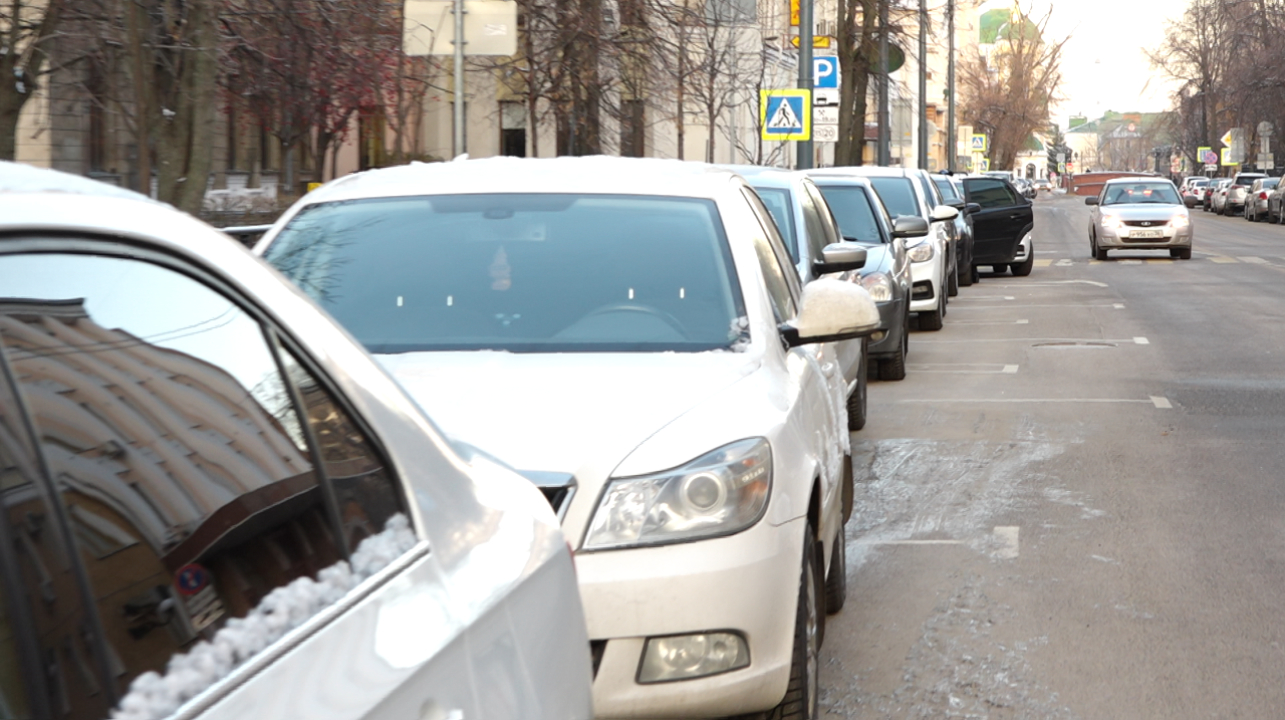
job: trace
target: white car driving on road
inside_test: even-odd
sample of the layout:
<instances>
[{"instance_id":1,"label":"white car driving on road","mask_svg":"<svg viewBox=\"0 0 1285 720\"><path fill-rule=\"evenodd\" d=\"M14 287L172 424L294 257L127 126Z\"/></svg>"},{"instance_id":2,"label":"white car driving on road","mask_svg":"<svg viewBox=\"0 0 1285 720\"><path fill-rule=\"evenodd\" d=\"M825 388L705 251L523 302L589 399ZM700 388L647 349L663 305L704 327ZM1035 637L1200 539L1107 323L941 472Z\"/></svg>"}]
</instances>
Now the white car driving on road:
<instances>
[{"instance_id":1,"label":"white car driving on road","mask_svg":"<svg viewBox=\"0 0 1285 720\"><path fill-rule=\"evenodd\" d=\"M844 523L853 492L840 368L815 344L865 336L878 328L878 313L866 290L857 284L824 278L802 286L769 213L741 176L707 166L673 161L595 157L530 160L502 158L404 166L345 177L308 194L268 232L256 249L334 314L453 435L491 452L538 483L561 515L564 532L573 544L595 666L594 704L597 717L716 717L770 711L805 718L816 717L818 652L826 609L837 610L845 598ZM822 253L834 272L860 268L866 250L838 243Z\"/></svg>"}]
</instances>

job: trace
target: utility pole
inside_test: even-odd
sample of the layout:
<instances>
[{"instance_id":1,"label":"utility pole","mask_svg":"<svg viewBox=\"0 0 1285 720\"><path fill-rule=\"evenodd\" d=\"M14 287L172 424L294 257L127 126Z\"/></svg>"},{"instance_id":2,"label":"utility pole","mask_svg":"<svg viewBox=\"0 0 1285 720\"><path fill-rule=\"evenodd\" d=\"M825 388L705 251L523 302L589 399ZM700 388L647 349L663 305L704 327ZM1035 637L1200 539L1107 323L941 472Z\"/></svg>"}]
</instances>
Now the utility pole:
<instances>
[{"instance_id":1,"label":"utility pole","mask_svg":"<svg viewBox=\"0 0 1285 720\"><path fill-rule=\"evenodd\" d=\"M466 138L464 84L464 18L465 10L463 0L454 0L453 5L454 22L453 57L453 111L454 116L453 155L457 157L466 152Z\"/></svg>"},{"instance_id":2,"label":"utility pole","mask_svg":"<svg viewBox=\"0 0 1285 720\"><path fill-rule=\"evenodd\" d=\"M955 0L947 0L948 42L948 69L947 88L948 96L947 163L948 170L953 174L956 170L956 166L958 153L957 144L956 103L955 24Z\"/></svg>"},{"instance_id":3,"label":"utility pole","mask_svg":"<svg viewBox=\"0 0 1285 720\"><path fill-rule=\"evenodd\" d=\"M881 166L887 166L891 163L890 148L889 85L889 18L888 5L891 0L876 0L879 4L879 32L878 101L878 131L877 164Z\"/></svg>"},{"instance_id":4,"label":"utility pole","mask_svg":"<svg viewBox=\"0 0 1285 720\"><path fill-rule=\"evenodd\" d=\"M813 33L814 0L799 0L799 63L798 88L813 91ZM809 139L796 142L797 157L796 162L796 169L811 169L813 165L813 141ZM804 112L812 112L810 100ZM803 121L811 126L810 118Z\"/></svg>"},{"instance_id":5,"label":"utility pole","mask_svg":"<svg viewBox=\"0 0 1285 720\"><path fill-rule=\"evenodd\" d=\"M926 0L919 0L919 81L918 85L919 101L918 140L917 166L924 170L928 170L928 144L929 140L928 125L927 72L927 64L928 60L927 47L928 17L926 5Z\"/></svg>"}]
</instances>

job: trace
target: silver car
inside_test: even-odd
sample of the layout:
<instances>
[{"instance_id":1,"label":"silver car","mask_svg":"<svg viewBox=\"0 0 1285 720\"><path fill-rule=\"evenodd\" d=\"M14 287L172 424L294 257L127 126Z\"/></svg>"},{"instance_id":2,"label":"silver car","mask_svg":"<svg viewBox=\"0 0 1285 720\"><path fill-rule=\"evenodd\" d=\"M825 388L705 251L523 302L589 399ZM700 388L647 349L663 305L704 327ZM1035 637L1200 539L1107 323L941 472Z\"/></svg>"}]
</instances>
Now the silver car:
<instances>
[{"instance_id":1,"label":"silver car","mask_svg":"<svg viewBox=\"0 0 1285 720\"><path fill-rule=\"evenodd\" d=\"M451 445L390 377L310 299L225 235L167 206L96 181L11 163L0 163L0 494L0 703L13 717L142 720L166 718L590 718L592 659L572 559L549 503L529 481L469 446Z\"/></svg>"},{"instance_id":2,"label":"silver car","mask_svg":"<svg viewBox=\"0 0 1285 720\"><path fill-rule=\"evenodd\" d=\"M1221 214L1228 216L1242 213L1247 199L1250 187L1255 180L1267 177L1264 173L1248 173L1242 172L1235 175L1232 180L1231 184L1226 187L1225 197L1220 204Z\"/></svg>"},{"instance_id":3,"label":"silver car","mask_svg":"<svg viewBox=\"0 0 1285 720\"><path fill-rule=\"evenodd\" d=\"M1256 222L1269 215L1269 196L1279 183L1280 178L1270 178L1266 177L1254 180L1246 196L1244 204L1244 217L1251 222Z\"/></svg>"},{"instance_id":4,"label":"silver car","mask_svg":"<svg viewBox=\"0 0 1285 720\"><path fill-rule=\"evenodd\" d=\"M1105 183L1099 196L1085 198L1086 204L1092 207L1089 231L1091 248L1094 259L1105 260L1109 249L1168 249L1172 258L1191 259L1193 233L1189 213L1172 182L1167 180L1140 178L1118 178Z\"/></svg>"}]
</instances>

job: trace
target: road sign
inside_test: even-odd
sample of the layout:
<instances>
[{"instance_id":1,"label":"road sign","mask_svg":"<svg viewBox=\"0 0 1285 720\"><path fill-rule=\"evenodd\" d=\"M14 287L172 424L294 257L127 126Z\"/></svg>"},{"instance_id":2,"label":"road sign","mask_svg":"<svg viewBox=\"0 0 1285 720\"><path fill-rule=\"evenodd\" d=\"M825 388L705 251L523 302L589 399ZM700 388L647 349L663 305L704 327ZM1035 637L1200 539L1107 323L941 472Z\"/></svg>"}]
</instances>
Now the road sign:
<instances>
[{"instance_id":1,"label":"road sign","mask_svg":"<svg viewBox=\"0 0 1285 720\"><path fill-rule=\"evenodd\" d=\"M838 127L837 124L829 124L825 125L817 125L813 127L813 135L812 139L816 142L837 142L839 137Z\"/></svg>"},{"instance_id":2,"label":"road sign","mask_svg":"<svg viewBox=\"0 0 1285 720\"><path fill-rule=\"evenodd\" d=\"M1232 148L1226 147L1221 150L1221 165L1226 166L1234 166L1239 165L1232 156L1231 152Z\"/></svg>"},{"instance_id":3,"label":"road sign","mask_svg":"<svg viewBox=\"0 0 1285 720\"><path fill-rule=\"evenodd\" d=\"M1061 174L1067 172L1067 165L1064 161L1058 163L1058 173Z\"/></svg>"},{"instance_id":4,"label":"road sign","mask_svg":"<svg viewBox=\"0 0 1285 720\"><path fill-rule=\"evenodd\" d=\"M805 89L760 90L760 107L761 137L765 140L775 140L782 141L811 139L811 92Z\"/></svg>"},{"instance_id":5,"label":"road sign","mask_svg":"<svg viewBox=\"0 0 1285 720\"><path fill-rule=\"evenodd\" d=\"M800 0L790 0L790 27L796 27L800 25Z\"/></svg>"},{"instance_id":6,"label":"road sign","mask_svg":"<svg viewBox=\"0 0 1285 720\"><path fill-rule=\"evenodd\" d=\"M833 106L837 107L839 104L839 89L818 89L813 92L812 102L814 107L823 106Z\"/></svg>"},{"instance_id":7,"label":"road sign","mask_svg":"<svg viewBox=\"0 0 1285 720\"><path fill-rule=\"evenodd\" d=\"M1074 166L1074 162L1066 162L1065 165L1065 172L1069 173L1073 173L1075 168Z\"/></svg>"},{"instance_id":8,"label":"road sign","mask_svg":"<svg viewBox=\"0 0 1285 720\"><path fill-rule=\"evenodd\" d=\"M815 56L813 60L813 89L837 89L839 85L839 65L838 58L834 56Z\"/></svg>"},{"instance_id":9,"label":"road sign","mask_svg":"<svg viewBox=\"0 0 1285 720\"><path fill-rule=\"evenodd\" d=\"M1220 138L1221 143L1226 146L1230 146L1233 141L1233 131L1229 130L1225 135Z\"/></svg>"},{"instance_id":10,"label":"road sign","mask_svg":"<svg viewBox=\"0 0 1285 720\"><path fill-rule=\"evenodd\" d=\"M988 136L984 134L973 134L970 139L970 150L974 152L980 152L984 153L988 151Z\"/></svg>"},{"instance_id":11,"label":"road sign","mask_svg":"<svg viewBox=\"0 0 1285 720\"><path fill-rule=\"evenodd\" d=\"M813 118L814 132L817 126L824 125L837 125L839 121L839 108L836 106L824 106L814 105L813 110Z\"/></svg>"},{"instance_id":12,"label":"road sign","mask_svg":"<svg viewBox=\"0 0 1285 720\"><path fill-rule=\"evenodd\" d=\"M1257 126L1257 134L1261 137L1271 137L1274 131L1274 127L1272 123L1268 121L1262 121Z\"/></svg>"},{"instance_id":13,"label":"road sign","mask_svg":"<svg viewBox=\"0 0 1285 720\"><path fill-rule=\"evenodd\" d=\"M1261 170L1274 168L1274 153L1259 153L1257 157L1257 167Z\"/></svg>"},{"instance_id":14,"label":"road sign","mask_svg":"<svg viewBox=\"0 0 1285 720\"><path fill-rule=\"evenodd\" d=\"M517 53L517 3L510 0L499 2L495 0L465 0L464 33L466 43L464 53L469 56L490 55L508 56ZM454 33L453 2L449 0L407 0L403 12L403 49L407 55L451 55L454 51Z\"/></svg>"},{"instance_id":15,"label":"road sign","mask_svg":"<svg viewBox=\"0 0 1285 720\"><path fill-rule=\"evenodd\" d=\"M1066 160L1066 156L1065 152L1058 152L1056 155L1056 163L1063 164Z\"/></svg>"},{"instance_id":16,"label":"road sign","mask_svg":"<svg viewBox=\"0 0 1285 720\"><path fill-rule=\"evenodd\" d=\"M970 152L971 137L973 134L973 126L967 125L960 125L957 127L956 150L956 156L968 155Z\"/></svg>"},{"instance_id":17,"label":"road sign","mask_svg":"<svg viewBox=\"0 0 1285 720\"><path fill-rule=\"evenodd\" d=\"M1198 147L1197 152L1198 159L1202 164L1209 165L1217 165L1219 158L1218 154L1213 151L1211 147Z\"/></svg>"},{"instance_id":18,"label":"road sign","mask_svg":"<svg viewBox=\"0 0 1285 720\"><path fill-rule=\"evenodd\" d=\"M833 38L829 36L819 35L813 35L813 49L828 49L832 47ZM799 37L796 35L791 36L791 43L795 48L799 47Z\"/></svg>"}]
</instances>

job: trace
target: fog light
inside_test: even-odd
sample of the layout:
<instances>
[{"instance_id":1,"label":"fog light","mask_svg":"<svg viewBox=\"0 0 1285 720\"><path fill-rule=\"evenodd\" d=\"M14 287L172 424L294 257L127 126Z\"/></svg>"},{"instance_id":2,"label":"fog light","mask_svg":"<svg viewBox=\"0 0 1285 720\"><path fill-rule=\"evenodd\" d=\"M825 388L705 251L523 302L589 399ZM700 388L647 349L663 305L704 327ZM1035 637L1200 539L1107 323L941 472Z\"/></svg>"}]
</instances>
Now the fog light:
<instances>
[{"instance_id":1,"label":"fog light","mask_svg":"<svg viewBox=\"0 0 1285 720\"><path fill-rule=\"evenodd\" d=\"M638 683L654 683L703 677L741 668L748 666L750 661L748 647L740 635L728 632L707 633L653 638L647 639L638 675Z\"/></svg>"},{"instance_id":2,"label":"fog light","mask_svg":"<svg viewBox=\"0 0 1285 720\"><path fill-rule=\"evenodd\" d=\"M887 335L886 331L877 331L870 336L871 342L876 343L883 340Z\"/></svg>"}]
</instances>

